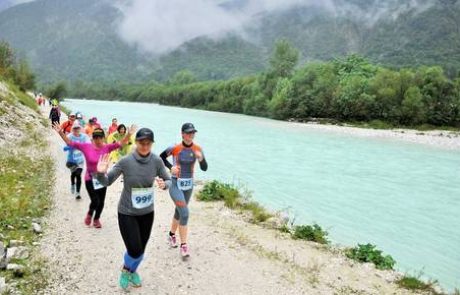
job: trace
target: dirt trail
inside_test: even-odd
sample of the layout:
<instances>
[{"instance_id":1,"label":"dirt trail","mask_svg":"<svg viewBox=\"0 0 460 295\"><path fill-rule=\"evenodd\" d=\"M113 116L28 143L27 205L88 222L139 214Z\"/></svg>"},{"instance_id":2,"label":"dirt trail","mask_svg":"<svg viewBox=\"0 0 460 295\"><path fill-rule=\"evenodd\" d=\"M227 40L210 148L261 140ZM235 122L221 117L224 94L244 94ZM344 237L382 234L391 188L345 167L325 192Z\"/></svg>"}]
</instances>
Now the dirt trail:
<instances>
[{"instance_id":1,"label":"dirt trail","mask_svg":"<svg viewBox=\"0 0 460 295\"><path fill-rule=\"evenodd\" d=\"M394 279L394 273L378 271L371 266L352 263L340 255L313 244L292 240L274 231L247 223L238 215L219 204L207 204L192 200L191 205L190 230L191 259L185 262L180 259L178 249L170 249L165 241L174 207L167 192L156 191L155 221L151 238L146 251L145 259L139 270L143 280L143 288L129 290L133 294L413 294L397 288L395 284L388 282ZM124 246L117 226L117 203L123 186L119 181L108 189L105 208L101 218L103 229L87 228L82 222L90 202L86 192L82 187L82 200L77 201L70 195L70 181L61 139L50 129L49 142L52 155L56 162L57 175L53 208L47 221L46 234L42 241L42 251L49 261L51 285L45 294L125 294L118 288L118 278L124 252Z\"/></svg>"}]
</instances>

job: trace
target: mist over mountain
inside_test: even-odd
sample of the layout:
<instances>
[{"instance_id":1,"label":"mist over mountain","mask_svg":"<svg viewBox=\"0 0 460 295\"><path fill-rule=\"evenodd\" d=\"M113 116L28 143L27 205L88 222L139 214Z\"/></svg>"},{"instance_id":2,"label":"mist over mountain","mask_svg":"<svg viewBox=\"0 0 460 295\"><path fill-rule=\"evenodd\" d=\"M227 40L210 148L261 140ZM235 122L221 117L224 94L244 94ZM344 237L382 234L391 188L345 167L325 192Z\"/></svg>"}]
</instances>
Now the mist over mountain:
<instances>
[{"instance_id":1,"label":"mist over mountain","mask_svg":"<svg viewBox=\"0 0 460 295\"><path fill-rule=\"evenodd\" d=\"M272 0L195 0L121 0L117 1L93 0L38 0L11 7L0 12L0 38L9 42L27 57L43 82L61 80L105 81L124 80L134 82L154 79L165 80L180 70L189 69L200 79L221 79L254 73L264 70L274 43L277 39L286 38L302 52L302 61L328 60L352 53L358 53L376 62L395 67L439 64L455 75L460 67L460 3L456 0L327 0L323 1L303 0L276 1Z\"/></svg>"}]
</instances>

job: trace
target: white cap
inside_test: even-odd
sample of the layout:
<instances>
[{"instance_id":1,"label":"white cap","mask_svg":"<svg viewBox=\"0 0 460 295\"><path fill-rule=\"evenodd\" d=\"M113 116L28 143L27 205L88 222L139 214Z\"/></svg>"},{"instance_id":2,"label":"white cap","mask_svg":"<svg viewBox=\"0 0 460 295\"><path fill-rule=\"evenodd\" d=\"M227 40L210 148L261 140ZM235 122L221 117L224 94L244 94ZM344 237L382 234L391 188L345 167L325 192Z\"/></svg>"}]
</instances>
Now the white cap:
<instances>
[{"instance_id":1,"label":"white cap","mask_svg":"<svg viewBox=\"0 0 460 295\"><path fill-rule=\"evenodd\" d=\"M72 129L81 128L81 125L77 119L73 124L72 127Z\"/></svg>"}]
</instances>

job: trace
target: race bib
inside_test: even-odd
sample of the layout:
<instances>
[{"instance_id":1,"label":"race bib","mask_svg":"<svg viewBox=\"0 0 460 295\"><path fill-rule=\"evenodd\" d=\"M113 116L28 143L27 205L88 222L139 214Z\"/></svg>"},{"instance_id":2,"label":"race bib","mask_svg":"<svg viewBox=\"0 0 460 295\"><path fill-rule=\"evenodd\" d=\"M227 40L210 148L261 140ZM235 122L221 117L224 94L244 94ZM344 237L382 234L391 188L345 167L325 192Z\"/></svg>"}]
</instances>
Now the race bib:
<instances>
[{"instance_id":1,"label":"race bib","mask_svg":"<svg viewBox=\"0 0 460 295\"><path fill-rule=\"evenodd\" d=\"M132 188L132 193L131 195L133 208L140 209L146 208L152 205L154 200L154 189L155 188L152 187L148 188Z\"/></svg>"},{"instance_id":2,"label":"race bib","mask_svg":"<svg viewBox=\"0 0 460 295\"><path fill-rule=\"evenodd\" d=\"M84 158L83 154L79 151L78 150L74 150L73 153L73 158L76 163L80 164L84 162Z\"/></svg>"},{"instance_id":3,"label":"race bib","mask_svg":"<svg viewBox=\"0 0 460 295\"><path fill-rule=\"evenodd\" d=\"M93 177L92 180L94 190L98 190L104 188L104 186L96 179L98 178Z\"/></svg>"},{"instance_id":4,"label":"race bib","mask_svg":"<svg viewBox=\"0 0 460 295\"><path fill-rule=\"evenodd\" d=\"M179 189L185 191L189 190L193 188L193 178L178 178L177 181L177 185Z\"/></svg>"}]
</instances>

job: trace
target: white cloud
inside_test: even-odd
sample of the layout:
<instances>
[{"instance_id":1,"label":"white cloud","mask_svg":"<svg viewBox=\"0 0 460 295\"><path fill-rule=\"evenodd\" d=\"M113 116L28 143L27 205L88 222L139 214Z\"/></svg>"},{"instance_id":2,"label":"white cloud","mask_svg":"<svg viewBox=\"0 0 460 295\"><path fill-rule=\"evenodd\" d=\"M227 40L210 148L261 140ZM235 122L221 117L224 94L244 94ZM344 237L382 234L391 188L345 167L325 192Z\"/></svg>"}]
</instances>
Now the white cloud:
<instances>
[{"instance_id":1,"label":"white cloud","mask_svg":"<svg viewBox=\"0 0 460 295\"><path fill-rule=\"evenodd\" d=\"M252 20L254 16L263 12L269 12L291 8L294 6L321 7L335 15L347 15L361 19L371 25L382 17L389 17L396 18L400 13L409 9L429 7L433 0L398 0L376 1L371 5L369 10L363 12L357 5L352 5L346 0L118 0L124 1L124 5L118 5L124 16L119 28L120 36L128 43L137 45L143 50L155 53L163 53L177 48L184 43L201 36L219 37L228 32L238 32L244 35L243 28L246 23ZM239 9L225 9L221 4L230 3L237 5Z\"/></svg>"}]
</instances>

